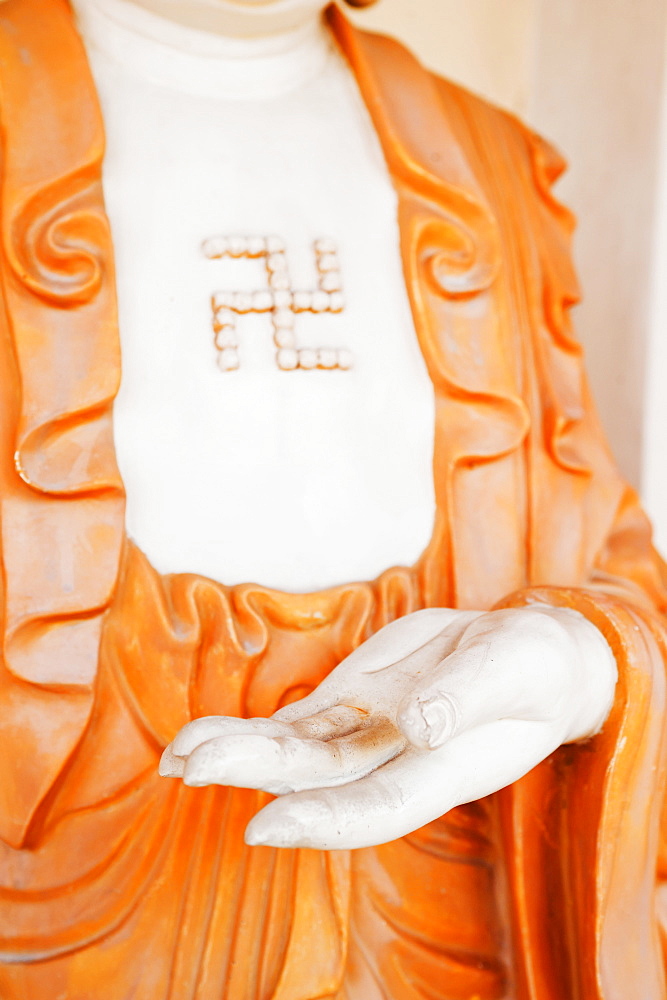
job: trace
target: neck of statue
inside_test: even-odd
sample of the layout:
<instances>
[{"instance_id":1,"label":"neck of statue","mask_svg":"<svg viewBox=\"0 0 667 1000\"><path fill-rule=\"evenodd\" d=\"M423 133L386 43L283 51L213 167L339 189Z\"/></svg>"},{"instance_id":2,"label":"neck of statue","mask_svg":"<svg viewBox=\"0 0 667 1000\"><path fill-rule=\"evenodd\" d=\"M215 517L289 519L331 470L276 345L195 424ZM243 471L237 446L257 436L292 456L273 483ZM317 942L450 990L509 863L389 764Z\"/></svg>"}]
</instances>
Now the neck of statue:
<instances>
[{"instance_id":1,"label":"neck of statue","mask_svg":"<svg viewBox=\"0 0 667 1000\"><path fill-rule=\"evenodd\" d=\"M333 42L323 16L323 1L243 7L238 21L239 8L218 0L221 9L211 11L208 0L72 0L78 24L88 47L99 51L157 83L192 92L222 96L230 100L266 99L280 96L305 84L323 68L332 52ZM267 11L267 6L276 7L273 19Z\"/></svg>"}]
</instances>

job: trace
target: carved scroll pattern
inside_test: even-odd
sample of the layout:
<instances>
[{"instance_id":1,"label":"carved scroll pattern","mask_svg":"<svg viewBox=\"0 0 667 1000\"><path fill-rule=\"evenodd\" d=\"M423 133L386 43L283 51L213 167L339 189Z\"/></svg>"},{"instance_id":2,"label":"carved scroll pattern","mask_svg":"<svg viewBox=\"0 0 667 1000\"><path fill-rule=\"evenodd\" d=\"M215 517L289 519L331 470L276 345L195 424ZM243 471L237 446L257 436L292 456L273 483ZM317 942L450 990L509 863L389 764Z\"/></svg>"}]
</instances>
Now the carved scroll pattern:
<instances>
[{"instance_id":1,"label":"carved scroll pattern","mask_svg":"<svg viewBox=\"0 0 667 1000\"><path fill-rule=\"evenodd\" d=\"M591 476L590 459L585 457L579 442L580 426L586 414L584 395L583 349L573 329L570 311L580 300L579 284L572 264L571 239L574 228L574 217L553 195L552 187L565 170L566 164L548 144L533 134L527 133L536 194L536 211L535 230L541 242L541 257L543 292L543 315L550 342L538 343L536 354L540 368L540 377L551 403L544 410L545 437L554 460L566 472Z\"/></svg>"},{"instance_id":2,"label":"carved scroll pattern","mask_svg":"<svg viewBox=\"0 0 667 1000\"><path fill-rule=\"evenodd\" d=\"M16 278L34 294L48 302L63 308L71 308L88 302L100 291L110 239L108 223L101 209L101 181L85 172L75 175L63 176L34 193L21 207L12 220L10 228L11 236L8 248L9 261Z\"/></svg>"}]
</instances>

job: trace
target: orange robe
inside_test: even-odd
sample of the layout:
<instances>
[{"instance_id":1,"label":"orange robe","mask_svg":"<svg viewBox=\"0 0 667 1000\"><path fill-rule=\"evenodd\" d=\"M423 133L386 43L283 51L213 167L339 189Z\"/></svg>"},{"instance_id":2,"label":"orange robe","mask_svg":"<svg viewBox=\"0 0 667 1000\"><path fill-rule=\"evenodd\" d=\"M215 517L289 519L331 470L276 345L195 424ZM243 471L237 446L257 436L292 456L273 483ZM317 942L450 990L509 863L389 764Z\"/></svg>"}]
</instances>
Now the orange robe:
<instances>
[{"instance_id":1,"label":"orange robe","mask_svg":"<svg viewBox=\"0 0 667 1000\"><path fill-rule=\"evenodd\" d=\"M432 541L417 566L388 569L379 579L308 595L287 595L253 585L230 587L190 575L160 578L123 535L123 493L113 455L111 413L120 372L112 252L101 192L102 126L88 67L65 0L7 0L0 8L0 125L2 130L0 400L0 503L3 655L0 672L0 997L6 1000L544 1000L665 1000L660 918L667 915L667 847L660 838L665 776L665 585L645 518L614 468L589 397L568 313L578 294L568 252L572 221L549 191L564 165L550 148L507 114L428 74L395 42L356 31L334 10L330 20L371 114L398 194L405 279L437 403L434 472L438 512ZM158 754L184 723L202 714L263 715L312 689L338 661L383 624L424 605L484 609L537 601L574 607L599 625L616 653L621 672L615 708L601 735L583 745L563 747L521 781L486 801L462 807L409 837L375 849L326 853L244 847L242 829L264 796L225 788L191 789L156 776Z\"/></svg>"}]
</instances>

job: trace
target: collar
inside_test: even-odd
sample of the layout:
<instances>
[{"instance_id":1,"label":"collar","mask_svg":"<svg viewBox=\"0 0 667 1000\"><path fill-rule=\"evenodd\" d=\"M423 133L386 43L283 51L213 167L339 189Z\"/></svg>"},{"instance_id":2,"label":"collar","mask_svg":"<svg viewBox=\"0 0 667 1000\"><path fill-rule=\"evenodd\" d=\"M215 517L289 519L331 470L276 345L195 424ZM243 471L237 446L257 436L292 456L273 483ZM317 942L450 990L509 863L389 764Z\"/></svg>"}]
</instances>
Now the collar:
<instances>
[{"instance_id":1,"label":"collar","mask_svg":"<svg viewBox=\"0 0 667 1000\"><path fill-rule=\"evenodd\" d=\"M314 16L299 27L276 35L247 38L227 38L217 34L180 25L126 0L71 0L78 26L88 46L109 56L138 78L180 92L203 98L209 97L233 101L276 100L301 87L325 70L335 53L331 35L321 17Z\"/></svg>"}]
</instances>

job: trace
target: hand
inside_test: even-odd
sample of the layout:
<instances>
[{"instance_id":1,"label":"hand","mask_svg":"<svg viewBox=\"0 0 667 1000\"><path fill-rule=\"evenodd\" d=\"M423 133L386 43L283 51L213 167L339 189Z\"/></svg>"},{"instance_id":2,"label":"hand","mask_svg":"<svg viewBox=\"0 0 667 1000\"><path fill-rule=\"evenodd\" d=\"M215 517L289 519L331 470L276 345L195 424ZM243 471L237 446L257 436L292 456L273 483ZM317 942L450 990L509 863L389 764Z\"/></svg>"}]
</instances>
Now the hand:
<instances>
[{"instance_id":1,"label":"hand","mask_svg":"<svg viewBox=\"0 0 667 1000\"><path fill-rule=\"evenodd\" d=\"M483 797L517 780L563 743L584 739L598 732L611 708L617 673L613 654L599 631L576 611L536 605L525 608L482 613L432 609L411 614L388 625L347 657L311 695L275 713L271 719L201 718L184 727L163 754L159 772L194 786L215 784L262 789L279 797L254 816L246 831L246 843L322 849L357 848L387 842L412 832L457 805Z\"/></svg>"}]
</instances>

